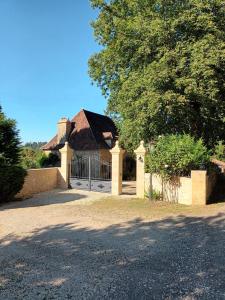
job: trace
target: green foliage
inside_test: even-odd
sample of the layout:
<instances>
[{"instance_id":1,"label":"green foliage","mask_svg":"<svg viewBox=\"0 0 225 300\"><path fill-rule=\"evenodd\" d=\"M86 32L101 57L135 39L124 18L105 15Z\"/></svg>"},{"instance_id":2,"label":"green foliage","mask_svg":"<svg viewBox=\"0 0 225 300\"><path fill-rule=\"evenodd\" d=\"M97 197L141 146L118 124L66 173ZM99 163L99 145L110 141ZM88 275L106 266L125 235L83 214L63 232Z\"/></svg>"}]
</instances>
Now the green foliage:
<instances>
[{"instance_id":1,"label":"green foliage","mask_svg":"<svg viewBox=\"0 0 225 300\"><path fill-rule=\"evenodd\" d=\"M26 172L22 167L18 166L7 166L5 165L0 167L0 203L13 200L15 195L20 191L23 185L25 176L26 176Z\"/></svg>"},{"instance_id":2,"label":"green foliage","mask_svg":"<svg viewBox=\"0 0 225 300\"><path fill-rule=\"evenodd\" d=\"M203 143L201 139L196 141L189 135L167 135L160 137L154 148L147 157L146 162L146 169L148 172L161 174L160 175L165 178L170 178L174 176L190 176L191 170L207 170L210 165L210 156L209 152Z\"/></svg>"},{"instance_id":3,"label":"green foliage","mask_svg":"<svg viewBox=\"0 0 225 300\"><path fill-rule=\"evenodd\" d=\"M48 156L44 153L43 152L39 159L38 163L40 164L40 167L46 167L48 163Z\"/></svg>"},{"instance_id":4,"label":"green foliage","mask_svg":"<svg viewBox=\"0 0 225 300\"><path fill-rule=\"evenodd\" d=\"M40 167L46 168L44 167L50 167L59 166L60 160L58 156L59 155L53 154L55 153L50 153L48 156L44 154L40 157L39 161Z\"/></svg>"},{"instance_id":5,"label":"green foliage","mask_svg":"<svg viewBox=\"0 0 225 300\"><path fill-rule=\"evenodd\" d=\"M0 166L5 165L17 165L20 159L20 143L17 129L16 128L16 124L14 120L7 118L6 117L2 111L1 106L0 107Z\"/></svg>"},{"instance_id":6,"label":"green foliage","mask_svg":"<svg viewBox=\"0 0 225 300\"><path fill-rule=\"evenodd\" d=\"M219 160L224 161L225 161L225 144L221 141L219 141L216 145L214 149L213 157Z\"/></svg>"},{"instance_id":7,"label":"green foliage","mask_svg":"<svg viewBox=\"0 0 225 300\"><path fill-rule=\"evenodd\" d=\"M39 162L41 158L44 154L44 152L40 150L33 150L32 148L26 147L22 147L21 154L21 166L26 169L33 169L40 168L40 164Z\"/></svg>"},{"instance_id":8,"label":"green foliage","mask_svg":"<svg viewBox=\"0 0 225 300\"><path fill-rule=\"evenodd\" d=\"M3 202L7 201L12 200L15 195L19 192L23 185L25 176L26 176L26 171L21 167L17 165L20 163L20 143L15 121L7 118L3 113L0 106L0 202Z\"/></svg>"},{"instance_id":9,"label":"green foliage","mask_svg":"<svg viewBox=\"0 0 225 300\"><path fill-rule=\"evenodd\" d=\"M154 201L158 201L162 200L162 193L160 193L160 192L153 189L152 191L148 191L145 195L145 197L146 197Z\"/></svg>"},{"instance_id":10,"label":"green foliage","mask_svg":"<svg viewBox=\"0 0 225 300\"><path fill-rule=\"evenodd\" d=\"M55 154L51 153L48 155L45 154L42 150L34 149L33 149L29 147L23 147L21 151L21 166L25 168L26 169L35 168L39 168L52 167L59 166L60 161L59 157Z\"/></svg>"},{"instance_id":11,"label":"green foliage","mask_svg":"<svg viewBox=\"0 0 225 300\"><path fill-rule=\"evenodd\" d=\"M41 150L39 149L47 143L48 142L28 142L24 144L25 149L26 148L30 148L34 150Z\"/></svg>"},{"instance_id":12,"label":"green foliage","mask_svg":"<svg viewBox=\"0 0 225 300\"><path fill-rule=\"evenodd\" d=\"M225 140L225 9L224 0L177 0L173 1L159 0L109 0L92 0L92 6L98 9L99 15L96 21L92 24L97 42L103 46L101 51L93 55L89 61L89 72L91 77L101 88L103 93L108 99L108 112L117 122L120 132L120 138L127 149L133 149L141 139L148 141L161 134L191 133L196 138L202 138L207 145L212 146L216 140Z\"/></svg>"}]
</instances>

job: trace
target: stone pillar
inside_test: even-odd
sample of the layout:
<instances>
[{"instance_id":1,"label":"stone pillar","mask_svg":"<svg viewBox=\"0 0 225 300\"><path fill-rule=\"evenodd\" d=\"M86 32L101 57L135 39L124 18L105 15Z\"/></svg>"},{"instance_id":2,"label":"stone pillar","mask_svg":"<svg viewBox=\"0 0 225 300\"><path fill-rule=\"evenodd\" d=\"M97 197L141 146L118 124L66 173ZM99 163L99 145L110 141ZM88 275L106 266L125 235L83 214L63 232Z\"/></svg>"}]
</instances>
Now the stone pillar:
<instances>
[{"instance_id":1,"label":"stone pillar","mask_svg":"<svg viewBox=\"0 0 225 300\"><path fill-rule=\"evenodd\" d=\"M192 190L192 205L206 205L207 199L207 171L193 170L195 171L191 171Z\"/></svg>"},{"instance_id":2,"label":"stone pillar","mask_svg":"<svg viewBox=\"0 0 225 300\"><path fill-rule=\"evenodd\" d=\"M68 188L69 182L69 176L70 166L72 155L73 152L68 143L69 142L65 142L65 144L63 148L59 150L61 154L61 166L59 169L60 176L59 181L59 186L62 188Z\"/></svg>"},{"instance_id":3,"label":"stone pillar","mask_svg":"<svg viewBox=\"0 0 225 300\"><path fill-rule=\"evenodd\" d=\"M110 150L110 151L112 155L112 184L111 191L112 195L120 195L122 192L122 182L123 164L123 155L125 151L119 147L119 144L117 140L114 148Z\"/></svg>"},{"instance_id":4,"label":"stone pillar","mask_svg":"<svg viewBox=\"0 0 225 300\"><path fill-rule=\"evenodd\" d=\"M140 141L140 146L134 151L136 155L136 193L137 197L142 198L144 198L145 192L145 158L146 150L144 146L144 141Z\"/></svg>"}]
</instances>

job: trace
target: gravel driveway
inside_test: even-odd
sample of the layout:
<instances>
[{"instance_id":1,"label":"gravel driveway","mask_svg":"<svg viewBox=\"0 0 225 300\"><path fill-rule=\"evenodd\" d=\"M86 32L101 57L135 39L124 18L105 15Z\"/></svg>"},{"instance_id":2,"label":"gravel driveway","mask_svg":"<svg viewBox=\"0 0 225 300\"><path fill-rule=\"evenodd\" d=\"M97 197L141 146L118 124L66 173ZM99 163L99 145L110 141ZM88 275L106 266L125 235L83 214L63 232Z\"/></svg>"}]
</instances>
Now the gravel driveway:
<instances>
[{"instance_id":1,"label":"gravel driveway","mask_svg":"<svg viewBox=\"0 0 225 300\"><path fill-rule=\"evenodd\" d=\"M157 203L149 204L147 200L128 199L124 197L118 198L108 198L101 194L95 193L56 190L50 193L43 193L31 199L6 205L0 207L0 299L135 299L225 299L225 205L223 204L194 209L176 205Z\"/></svg>"}]
</instances>

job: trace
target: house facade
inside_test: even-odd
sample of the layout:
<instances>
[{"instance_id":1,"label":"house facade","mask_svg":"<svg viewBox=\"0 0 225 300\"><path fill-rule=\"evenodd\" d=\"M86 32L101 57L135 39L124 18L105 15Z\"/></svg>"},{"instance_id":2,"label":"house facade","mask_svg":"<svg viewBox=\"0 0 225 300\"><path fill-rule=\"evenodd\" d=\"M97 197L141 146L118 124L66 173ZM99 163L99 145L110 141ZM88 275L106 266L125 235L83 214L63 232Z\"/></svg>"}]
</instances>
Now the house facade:
<instances>
[{"instance_id":1,"label":"house facade","mask_svg":"<svg viewBox=\"0 0 225 300\"><path fill-rule=\"evenodd\" d=\"M79 157L89 157L111 162L111 155L109 150L114 146L117 135L117 131L116 127L114 123L109 117L95 113L82 109L78 114L73 117L71 121L66 118L61 118L57 125L57 133L47 144L42 147L42 150L47 154L51 152L60 155L59 149L60 149L64 146L66 141L68 142L70 147L74 150L74 156Z\"/></svg>"}]
</instances>

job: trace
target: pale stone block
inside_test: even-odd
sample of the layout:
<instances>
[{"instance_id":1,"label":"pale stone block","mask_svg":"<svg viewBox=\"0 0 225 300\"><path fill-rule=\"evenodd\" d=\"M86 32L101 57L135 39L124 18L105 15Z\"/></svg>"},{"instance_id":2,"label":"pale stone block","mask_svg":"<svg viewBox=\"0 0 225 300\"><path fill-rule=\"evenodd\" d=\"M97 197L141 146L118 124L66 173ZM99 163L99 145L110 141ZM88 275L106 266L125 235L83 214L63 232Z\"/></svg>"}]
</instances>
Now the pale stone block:
<instances>
[{"instance_id":1,"label":"pale stone block","mask_svg":"<svg viewBox=\"0 0 225 300\"><path fill-rule=\"evenodd\" d=\"M140 146L134 151L136 155L136 193L137 197L142 198L144 198L145 194L145 158L146 150L144 146L144 142L142 140L140 143Z\"/></svg>"},{"instance_id":2,"label":"pale stone block","mask_svg":"<svg viewBox=\"0 0 225 300\"><path fill-rule=\"evenodd\" d=\"M193 170L192 172L191 170L192 189L192 205L206 205L207 199L207 171Z\"/></svg>"},{"instance_id":3,"label":"pale stone block","mask_svg":"<svg viewBox=\"0 0 225 300\"><path fill-rule=\"evenodd\" d=\"M187 205L191 205L192 203L192 191L191 178L189 177L176 177L171 180L167 181L162 179L160 175L156 174L152 174L152 189L156 192L160 193L162 196L164 201L183 204ZM146 172L145 177L145 190L148 194L149 191L150 181L150 174Z\"/></svg>"},{"instance_id":4,"label":"pale stone block","mask_svg":"<svg viewBox=\"0 0 225 300\"><path fill-rule=\"evenodd\" d=\"M112 155L112 184L111 191L112 195L120 195L122 192L122 181L123 163L123 156L125 151L119 147L119 144L117 140L115 147L110 150L110 151Z\"/></svg>"},{"instance_id":5,"label":"pale stone block","mask_svg":"<svg viewBox=\"0 0 225 300\"><path fill-rule=\"evenodd\" d=\"M61 188L68 188L69 182L70 171L70 167L72 156L73 151L72 150L69 146L68 142L66 142L64 147L63 148L59 150L61 154L61 166L59 169L60 176L58 180L58 183Z\"/></svg>"}]
</instances>

